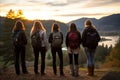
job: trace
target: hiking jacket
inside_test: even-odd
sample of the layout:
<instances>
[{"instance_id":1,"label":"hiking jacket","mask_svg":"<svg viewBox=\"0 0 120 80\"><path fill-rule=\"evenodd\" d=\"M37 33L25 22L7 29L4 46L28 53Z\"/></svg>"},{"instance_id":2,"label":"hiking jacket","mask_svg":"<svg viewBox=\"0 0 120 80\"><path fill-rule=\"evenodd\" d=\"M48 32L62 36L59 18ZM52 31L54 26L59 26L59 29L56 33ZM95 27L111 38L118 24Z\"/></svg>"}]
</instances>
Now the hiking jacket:
<instances>
[{"instance_id":1,"label":"hiking jacket","mask_svg":"<svg viewBox=\"0 0 120 80\"><path fill-rule=\"evenodd\" d=\"M100 36L96 29L95 28L91 28L91 26L86 27L83 31L82 36L82 43L83 47L91 48L92 49L96 49L97 45L98 47L98 43L100 40ZM96 38L97 36L97 44L94 44L90 45L86 43L87 35L88 31L89 33L91 31L95 31L97 34Z\"/></svg>"},{"instance_id":2,"label":"hiking jacket","mask_svg":"<svg viewBox=\"0 0 120 80\"><path fill-rule=\"evenodd\" d=\"M24 30L20 30L20 34L19 41L20 45L16 45L19 46L25 46L27 44L27 40L26 35ZM19 31L14 31L12 34L12 38L14 38L14 37ZM13 44L15 47L14 41Z\"/></svg>"}]
</instances>

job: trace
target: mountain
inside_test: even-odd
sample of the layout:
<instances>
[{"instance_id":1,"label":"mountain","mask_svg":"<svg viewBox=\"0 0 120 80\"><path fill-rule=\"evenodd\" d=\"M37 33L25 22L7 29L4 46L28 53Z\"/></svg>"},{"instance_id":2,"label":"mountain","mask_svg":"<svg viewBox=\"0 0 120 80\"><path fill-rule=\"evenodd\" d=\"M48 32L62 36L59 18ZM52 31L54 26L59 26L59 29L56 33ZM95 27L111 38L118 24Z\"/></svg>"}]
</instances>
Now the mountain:
<instances>
[{"instance_id":1,"label":"mountain","mask_svg":"<svg viewBox=\"0 0 120 80\"><path fill-rule=\"evenodd\" d=\"M86 19L88 19L92 20L93 24L97 27L98 30L103 31L114 31L119 30L120 32L120 14L115 14L107 16L106 16L99 19L93 18L82 18L75 20L72 21L66 24L68 24L72 23L72 22L76 24L80 30L83 30L84 26L84 23Z\"/></svg>"},{"instance_id":2,"label":"mountain","mask_svg":"<svg viewBox=\"0 0 120 80\"><path fill-rule=\"evenodd\" d=\"M60 28L60 29L62 32L64 36L65 36L67 29L68 28L66 24L62 22L53 20L41 20L41 21L43 24L46 30L47 35L49 36L50 32L51 32L51 28L53 24L53 23L57 23ZM26 29L27 27L27 32L29 33L32 27L34 21L26 20L24 21L23 21L25 25Z\"/></svg>"}]
</instances>

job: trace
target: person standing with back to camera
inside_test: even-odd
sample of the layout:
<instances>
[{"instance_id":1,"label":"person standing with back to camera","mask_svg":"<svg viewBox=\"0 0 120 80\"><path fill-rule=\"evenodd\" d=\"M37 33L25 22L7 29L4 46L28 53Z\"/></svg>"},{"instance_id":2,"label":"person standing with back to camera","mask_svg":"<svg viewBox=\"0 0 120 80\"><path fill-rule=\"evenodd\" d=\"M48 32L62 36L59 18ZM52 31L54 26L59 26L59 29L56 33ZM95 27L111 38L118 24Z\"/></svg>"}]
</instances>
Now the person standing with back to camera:
<instances>
[{"instance_id":1,"label":"person standing with back to camera","mask_svg":"<svg viewBox=\"0 0 120 80\"><path fill-rule=\"evenodd\" d=\"M48 49L48 43L47 38L46 31L43 25L40 21L34 21L34 23L32 27L30 35L31 39L31 42L33 49L35 61L34 62L34 70L35 74L39 74L38 69L38 64L39 56L39 52L41 52L41 75L45 75L45 71L44 73L45 69L45 58L46 52Z\"/></svg>"},{"instance_id":2,"label":"person standing with back to camera","mask_svg":"<svg viewBox=\"0 0 120 80\"><path fill-rule=\"evenodd\" d=\"M78 58L79 57L80 49L81 39L81 35L76 26L74 23L71 23L70 27L69 25L69 29L66 36L66 40L65 43L66 41L67 50L69 58L69 62L70 66L71 75L77 77L79 76L79 71L78 73L79 69Z\"/></svg>"},{"instance_id":3,"label":"person standing with back to camera","mask_svg":"<svg viewBox=\"0 0 120 80\"><path fill-rule=\"evenodd\" d=\"M25 45L27 44L27 40L25 32L25 28L23 22L21 20L17 20L15 23L14 27L12 31L12 36L14 48L14 56L15 70L17 75L20 75L20 71L19 60L19 55L21 57L21 61L22 71L24 74L28 74L27 68L26 67L25 58L26 50Z\"/></svg>"},{"instance_id":4,"label":"person standing with back to camera","mask_svg":"<svg viewBox=\"0 0 120 80\"><path fill-rule=\"evenodd\" d=\"M85 27L82 34L82 44L84 48L87 58L87 62L88 74L90 76L94 76L94 63L95 65L94 60L95 51L98 45L99 40L100 42L100 37L95 27L95 25L94 27L91 20L86 20L85 23Z\"/></svg>"},{"instance_id":5,"label":"person standing with back to camera","mask_svg":"<svg viewBox=\"0 0 120 80\"><path fill-rule=\"evenodd\" d=\"M60 33L60 29L58 25L59 24L54 23L51 29L52 33L51 31L49 38L49 43L51 43L51 49L53 61L53 70L55 75L57 75L56 61L56 53L58 53L58 55L60 62L60 76L64 76L63 69L63 56L62 47L63 39L63 35L61 31Z\"/></svg>"}]
</instances>

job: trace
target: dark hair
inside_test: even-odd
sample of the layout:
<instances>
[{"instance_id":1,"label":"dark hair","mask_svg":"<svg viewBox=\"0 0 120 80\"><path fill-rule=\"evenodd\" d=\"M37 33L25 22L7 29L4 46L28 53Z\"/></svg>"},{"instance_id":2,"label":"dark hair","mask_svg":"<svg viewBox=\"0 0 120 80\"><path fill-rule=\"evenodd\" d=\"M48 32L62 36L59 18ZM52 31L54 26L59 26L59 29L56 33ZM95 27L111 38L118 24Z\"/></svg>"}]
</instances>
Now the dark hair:
<instances>
[{"instance_id":1,"label":"dark hair","mask_svg":"<svg viewBox=\"0 0 120 80\"><path fill-rule=\"evenodd\" d=\"M78 31L76 26L75 23L71 23L71 25L69 27L69 31Z\"/></svg>"},{"instance_id":2,"label":"dark hair","mask_svg":"<svg viewBox=\"0 0 120 80\"><path fill-rule=\"evenodd\" d=\"M52 32L56 31L60 31L58 24L54 23L52 26L52 31L51 29Z\"/></svg>"},{"instance_id":3,"label":"dark hair","mask_svg":"<svg viewBox=\"0 0 120 80\"><path fill-rule=\"evenodd\" d=\"M88 28L88 26L94 29L95 29L95 27L92 22L91 20L87 19L84 24L86 28L87 26Z\"/></svg>"},{"instance_id":4,"label":"dark hair","mask_svg":"<svg viewBox=\"0 0 120 80\"><path fill-rule=\"evenodd\" d=\"M15 32L13 31L25 30L25 27L22 21L21 20L17 20L15 23L15 24L12 31Z\"/></svg>"},{"instance_id":5,"label":"dark hair","mask_svg":"<svg viewBox=\"0 0 120 80\"><path fill-rule=\"evenodd\" d=\"M17 22L16 26L18 27L22 27L22 26L21 22Z\"/></svg>"},{"instance_id":6,"label":"dark hair","mask_svg":"<svg viewBox=\"0 0 120 80\"><path fill-rule=\"evenodd\" d=\"M90 25L91 26L92 25L92 21L90 20L86 20L85 23L85 25Z\"/></svg>"}]
</instances>

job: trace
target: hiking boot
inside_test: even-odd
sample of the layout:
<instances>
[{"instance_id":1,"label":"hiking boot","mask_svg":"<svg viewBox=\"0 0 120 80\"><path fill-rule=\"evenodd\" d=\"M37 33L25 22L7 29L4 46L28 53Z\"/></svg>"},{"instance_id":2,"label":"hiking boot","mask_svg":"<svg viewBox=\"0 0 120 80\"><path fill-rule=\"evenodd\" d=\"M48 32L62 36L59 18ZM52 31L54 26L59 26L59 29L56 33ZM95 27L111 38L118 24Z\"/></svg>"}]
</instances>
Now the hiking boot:
<instances>
[{"instance_id":1,"label":"hiking boot","mask_svg":"<svg viewBox=\"0 0 120 80\"><path fill-rule=\"evenodd\" d=\"M75 65L75 69L74 76L77 77L79 76L78 70L79 72L79 66L77 65Z\"/></svg>"},{"instance_id":2,"label":"hiking boot","mask_svg":"<svg viewBox=\"0 0 120 80\"><path fill-rule=\"evenodd\" d=\"M74 76L74 68L73 64L70 64L70 67L71 75Z\"/></svg>"},{"instance_id":3,"label":"hiking boot","mask_svg":"<svg viewBox=\"0 0 120 80\"><path fill-rule=\"evenodd\" d=\"M88 66L88 71L87 75L90 76L94 76L94 66Z\"/></svg>"},{"instance_id":4,"label":"hiking boot","mask_svg":"<svg viewBox=\"0 0 120 80\"><path fill-rule=\"evenodd\" d=\"M94 76L94 64L91 68L91 76Z\"/></svg>"}]
</instances>

